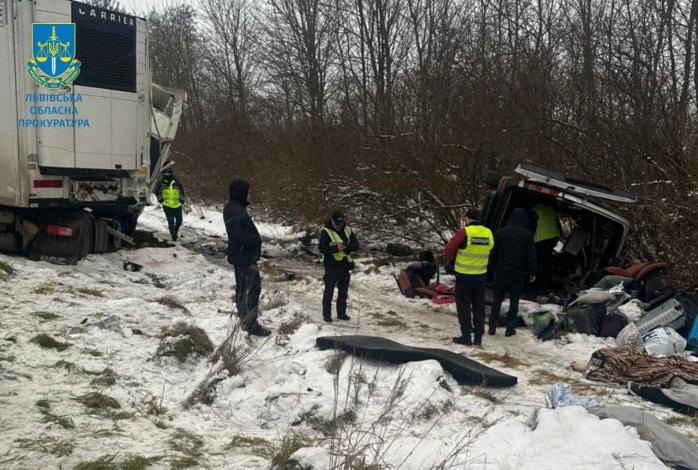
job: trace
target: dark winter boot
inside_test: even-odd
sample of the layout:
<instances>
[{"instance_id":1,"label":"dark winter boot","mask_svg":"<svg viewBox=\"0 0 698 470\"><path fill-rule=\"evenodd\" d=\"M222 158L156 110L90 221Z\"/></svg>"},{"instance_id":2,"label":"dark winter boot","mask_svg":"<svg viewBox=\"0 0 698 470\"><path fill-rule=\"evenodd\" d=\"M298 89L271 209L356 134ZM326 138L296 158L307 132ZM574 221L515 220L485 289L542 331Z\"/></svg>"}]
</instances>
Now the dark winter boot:
<instances>
[{"instance_id":1,"label":"dark winter boot","mask_svg":"<svg viewBox=\"0 0 698 470\"><path fill-rule=\"evenodd\" d=\"M455 337L451 340L455 343L463 345L470 346L473 344L470 336L469 335L467 336L463 336Z\"/></svg>"},{"instance_id":2,"label":"dark winter boot","mask_svg":"<svg viewBox=\"0 0 698 470\"><path fill-rule=\"evenodd\" d=\"M495 336L496 334L496 327L490 326L488 330L488 334L491 336Z\"/></svg>"},{"instance_id":3,"label":"dark winter boot","mask_svg":"<svg viewBox=\"0 0 698 470\"><path fill-rule=\"evenodd\" d=\"M475 334L474 337L473 341L473 345L478 346L482 345L482 335Z\"/></svg>"},{"instance_id":4,"label":"dark winter boot","mask_svg":"<svg viewBox=\"0 0 698 470\"><path fill-rule=\"evenodd\" d=\"M508 327L506 330L505 335L506 337L510 337L516 335L516 329L512 327Z\"/></svg>"},{"instance_id":5,"label":"dark winter boot","mask_svg":"<svg viewBox=\"0 0 698 470\"><path fill-rule=\"evenodd\" d=\"M328 323L332 323L333 321L331 317L327 316L323 316L323 320Z\"/></svg>"},{"instance_id":6,"label":"dark winter boot","mask_svg":"<svg viewBox=\"0 0 698 470\"><path fill-rule=\"evenodd\" d=\"M254 322L246 328L247 332L251 335L263 337L268 336L272 333L270 330L262 326L258 322Z\"/></svg>"},{"instance_id":7,"label":"dark winter boot","mask_svg":"<svg viewBox=\"0 0 698 470\"><path fill-rule=\"evenodd\" d=\"M352 318L345 314L343 315L338 315L338 318L339 320L348 321Z\"/></svg>"}]
</instances>

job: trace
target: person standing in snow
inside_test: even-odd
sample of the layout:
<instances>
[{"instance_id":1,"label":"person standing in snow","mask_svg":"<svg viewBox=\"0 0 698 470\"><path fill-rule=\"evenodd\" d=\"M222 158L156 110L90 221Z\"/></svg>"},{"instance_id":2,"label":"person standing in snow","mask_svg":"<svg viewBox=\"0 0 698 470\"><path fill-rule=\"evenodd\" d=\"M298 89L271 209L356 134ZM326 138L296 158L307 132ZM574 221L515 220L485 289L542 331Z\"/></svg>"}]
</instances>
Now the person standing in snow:
<instances>
[{"instance_id":1,"label":"person standing in snow","mask_svg":"<svg viewBox=\"0 0 698 470\"><path fill-rule=\"evenodd\" d=\"M169 170L162 174L162 180L156 192L158 201L162 206L167 219L169 231L173 242L177 241L179 231L183 221L183 211L182 207L185 200L185 195L184 190L180 182L176 180L172 172Z\"/></svg>"},{"instance_id":2,"label":"person standing in snow","mask_svg":"<svg viewBox=\"0 0 698 470\"><path fill-rule=\"evenodd\" d=\"M238 314L242 324L242 328L250 334L258 336L268 336L271 332L258 323L258 307L261 290L261 279L257 264L261 255L261 238L255 225L248 213L246 208L249 204L249 183L241 179L234 179L229 186L229 200L224 209L224 220L228 237L227 261L234 266L236 284L235 299Z\"/></svg>"},{"instance_id":3,"label":"person standing in snow","mask_svg":"<svg viewBox=\"0 0 698 470\"><path fill-rule=\"evenodd\" d=\"M330 219L321 230L319 241L319 250L324 256L324 290L322 304L324 321L332 323L331 312L331 305L336 285L338 291L336 305L338 319L347 321L351 318L346 314L348 291L350 282L351 270L355 267L351 254L359 249L359 244L356 236L346 224L345 216L339 211L333 213Z\"/></svg>"},{"instance_id":4,"label":"person standing in snow","mask_svg":"<svg viewBox=\"0 0 698 470\"><path fill-rule=\"evenodd\" d=\"M515 326L518 314L519 300L525 286L526 278L529 277L530 282L534 282L538 267L536 248L530 226L530 219L525 209L517 208L513 210L507 226L499 230L494 237L494 246L489 255L489 267L494 272L493 299L488 331L489 335L495 335L504 298L508 293L510 301L507 315L505 336L509 337L516 333Z\"/></svg>"},{"instance_id":5,"label":"person standing in snow","mask_svg":"<svg viewBox=\"0 0 698 470\"><path fill-rule=\"evenodd\" d=\"M537 252L539 278L538 283L540 289L549 289L552 281L553 261L553 254L561 233L560 223L554 207L544 204L538 204L531 209L537 216L536 228L534 232L534 240Z\"/></svg>"},{"instance_id":6,"label":"person standing in snow","mask_svg":"<svg viewBox=\"0 0 698 470\"><path fill-rule=\"evenodd\" d=\"M491 231L480 223L481 211L474 209L469 209L464 216L465 227L457 231L448 243L445 249L445 256L449 259L455 259L454 267L456 278L456 303L461 335L453 338L453 342L465 345L481 345L484 332L485 312L484 296L485 292L489 255L494 245L494 238Z\"/></svg>"}]
</instances>

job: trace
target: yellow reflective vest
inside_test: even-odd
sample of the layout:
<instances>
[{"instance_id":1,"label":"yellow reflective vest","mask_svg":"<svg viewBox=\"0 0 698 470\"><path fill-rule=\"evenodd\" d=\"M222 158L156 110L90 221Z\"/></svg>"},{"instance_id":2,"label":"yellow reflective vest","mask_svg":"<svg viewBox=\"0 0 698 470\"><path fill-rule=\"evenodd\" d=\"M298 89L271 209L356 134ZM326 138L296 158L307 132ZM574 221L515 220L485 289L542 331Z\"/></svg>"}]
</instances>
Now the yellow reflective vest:
<instances>
[{"instance_id":1,"label":"yellow reflective vest","mask_svg":"<svg viewBox=\"0 0 698 470\"><path fill-rule=\"evenodd\" d=\"M474 275L481 275L487 273L489 257L490 252L494 246L494 238L490 229L481 225L469 225L465 228L466 232L466 247L458 249L455 261L455 270L457 274Z\"/></svg>"},{"instance_id":2,"label":"yellow reflective vest","mask_svg":"<svg viewBox=\"0 0 698 470\"><path fill-rule=\"evenodd\" d=\"M180 199L180 191L175 187L176 181L172 180L169 185L169 186L162 190L162 194L163 206L175 209L181 207L182 203Z\"/></svg>"},{"instance_id":3,"label":"yellow reflective vest","mask_svg":"<svg viewBox=\"0 0 698 470\"><path fill-rule=\"evenodd\" d=\"M542 204L538 204L532 209L537 213L538 217L536 231L534 235L534 243L551 239L556 239L560 236L560 232L557 219L557 214L552 206Z\"/></svg>"},{"instance_id":4,"label":"yellow reflective vest","mask_svg":"<svg viewBox=\"0 0 698 470\"><path fill-rule=\"evenodd\" d=\"M345 245L349 242L352 231L347 227L344 228L344 233L348 242L346 242L342 239L338 233L333 230L326 227L322 227L326 231L330 238L331 242L330 246L337 246L341 244L345 244ZM336 261L341 261L345 259L349 262L353 262L352 258L349 254L344 251L334 253L333 256Z\"/></svg>"}]
</instances>

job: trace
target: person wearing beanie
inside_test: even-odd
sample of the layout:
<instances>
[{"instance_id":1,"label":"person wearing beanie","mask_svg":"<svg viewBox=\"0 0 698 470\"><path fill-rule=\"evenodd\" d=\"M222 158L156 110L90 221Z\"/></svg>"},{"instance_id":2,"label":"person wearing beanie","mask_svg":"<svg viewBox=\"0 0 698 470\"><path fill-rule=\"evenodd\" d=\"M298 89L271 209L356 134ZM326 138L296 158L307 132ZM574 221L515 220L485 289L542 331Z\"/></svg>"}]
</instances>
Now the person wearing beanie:
<instances>
[{"instance_id":1,"label":"person wearing beanie","mask_svg":"<svg viewBox=\"0 0 698 470\"><path fill-rule=\"evenodd\" d=\"M481 345L484 332L485 316L485 309L484 298L489 257L490 252L494 246L494 238L492 232L480 223L481 211L475 209L471 209L466 212L464 217L465 227L458 230L448 243L445 249L446 258L455 260L454 268L456 277L456 303L461 335L453 338L453 342L465 345Z\"/></svg>"},{"instance_id":2,"label":"person wearing beanie","mask_svg":"<svg viewBox=\"0 0 698 470\"><path fill-rule=\"evenodd\" d=\"M184 190L181 184L174 176L171 170L166 170L162 175L162 179L156 192L159 204L161 204L167 219L169 231L173 242L177 241L180 228L183 222L183 206L185 199L185 195Z\"/></svg>"},{"instance_id":3,"label":"person wearing beanie","mask_svg":"<svg viewBox=\"0 0 698 470\"><path fill-rule=\"evenodd\" d=\"M229 186L229 200L224 209L224 220L228 237L227 261L234 267L236 285L235 298L238 315L242 324L242 328L250 334L258 336L269 336L271 332L258 323L258 308L261 291L261 279L257 265L261 255L261 238L255 225L246 209L249 204L250 184L241 179L234 179Z\"/></svg>"},{"instance_id":4,"label":"person wearing beanie","mask_svg":"<svg viewBox=\"0 0 698 470\"><path fill-rule=\"evenodd\" d=\"M336 306L338 319L347 321L351 319L347 314L347 301L351 270L355 267L351 253L358 251L359 244L355 233L347 226L344 214L336 210L332 215L321 231L319 241L319 250L324 256L324 290L322 304L324 321L332 323L331 312L331 306L335 288L337 288L337 297Z\"/></svg>"}]
</instances>

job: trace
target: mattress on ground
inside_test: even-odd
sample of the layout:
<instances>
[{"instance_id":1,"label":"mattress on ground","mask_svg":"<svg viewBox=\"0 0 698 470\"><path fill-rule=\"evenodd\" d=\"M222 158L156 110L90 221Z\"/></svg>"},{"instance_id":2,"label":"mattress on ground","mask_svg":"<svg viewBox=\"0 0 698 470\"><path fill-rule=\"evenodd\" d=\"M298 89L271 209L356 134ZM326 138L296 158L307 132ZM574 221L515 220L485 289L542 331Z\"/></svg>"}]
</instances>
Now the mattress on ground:
<instances>
[{"instance_id":1,"label":"mattress on ground","mask_svg":"<svg viewBox=\"0 0 698 470\"><path fill-rule=\"evenodd\" d=\"M453 376L459 384L474 385L480 385L490 387L508 387L516 385L517 378L494 369L449 350L413 347L380 337L356 335L358 336L349 336L318 337L315 344L321 349L338 349L359 356L396 363L401 363L426 360L437 360L443 368Z\"/></svg>"}]
</instances>

